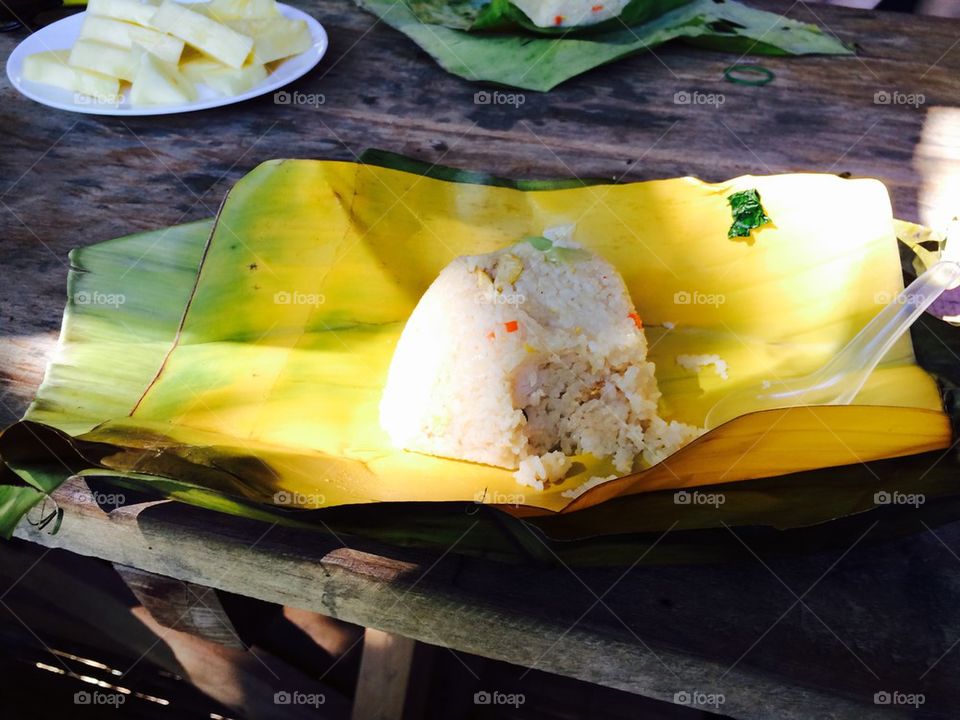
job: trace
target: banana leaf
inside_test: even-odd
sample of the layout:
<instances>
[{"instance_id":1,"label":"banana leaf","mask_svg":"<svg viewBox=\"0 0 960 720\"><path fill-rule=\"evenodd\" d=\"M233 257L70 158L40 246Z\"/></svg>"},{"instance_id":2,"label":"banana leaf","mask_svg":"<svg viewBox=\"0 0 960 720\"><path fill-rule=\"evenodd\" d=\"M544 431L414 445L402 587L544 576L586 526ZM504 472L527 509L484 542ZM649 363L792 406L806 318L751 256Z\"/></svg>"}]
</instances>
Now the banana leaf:
<instances>
[{"instance_id":1,"label":"banana leaf","mask_svg":"<svg viewBox=\"0 0 960 720\"><path fill-rule=\"evenodd\" d=\"M0 528L8 535L23 513L72 473L107 480L222 512L309 526L314 514L291 508L323 508L324 521L401 544L445 537L478 510L470 501L512 503L511 512L529 520L505 533L529 555L550 538L567 541L573 557L591 556L581 542L599 534L617 535L602 555L608 562L632 544L621 538L668 528L694 531L731 525L803 526L875 508L874 493L894 489L950 499L956 459L944 452L952 436L936 379L916 364L913 348L940 380L950 407L957 369L946 350L958 344L952 328L936 320L924 342L903 340L870 379L856 406L755 413L726 424L658 466L599 487L572 502L558 492L604 469L602 463L582 457L583 471L553 492L526 496L506 471L392 451L376 424L376 407L393 341L426 285L455 254L487 251L550 225L576 220L580 239L610 259L623 271L648 328L667 415L698 423L719 395L770 373L799 374L817 367L903 286L895 230L885 189L878 182L813 175L746 177L713 186L690 178L623 185L513 181L423 165L383 153L367 153L367 164L283 160L262 165L232 190L217 219L124 238L74 251L61 346L25 419L1 435ZM774 225L757 230L752 244L729 240L729 193L758 188ZM731 362L731 378L726 383L706 372L692 376L674 363L677 353L718 351ZM680 506L672 493L712 483L726 499L721 507ZM483 512L488 531L475 535L476 551L496 554L502 515ZM704 307L684 300L698 293L724 300ZM383 512L358 514L361 503L378 503Z\"/></svg>"},{"instance_id":2,"label":"banana leaf","mask_svg":"<svg viewBox=\"0 0 960 720\"><path fill-rule=\"evenodd\" d=\"M674 39L683 39L725 51L774 55L828 54L833 55L853 54L849 48L814 25L797 22L773 13L753 9L731 0L695 0L682 4L668 1L636 6L644 11L662 12L634 25L617 18L599 24L588 33L565 30L558 36L543 35L548 29L536 28L511 3L498 3L479 8L475 2L448 3L441 0L420 0L408 3L389 0L355 0L363 8L406 35L449 72L472 81L483 81L527 90L546 91L590 69ZM463 27L479 25L493 27L501 32L474 32Z\"/></svg>"}]
</instances>

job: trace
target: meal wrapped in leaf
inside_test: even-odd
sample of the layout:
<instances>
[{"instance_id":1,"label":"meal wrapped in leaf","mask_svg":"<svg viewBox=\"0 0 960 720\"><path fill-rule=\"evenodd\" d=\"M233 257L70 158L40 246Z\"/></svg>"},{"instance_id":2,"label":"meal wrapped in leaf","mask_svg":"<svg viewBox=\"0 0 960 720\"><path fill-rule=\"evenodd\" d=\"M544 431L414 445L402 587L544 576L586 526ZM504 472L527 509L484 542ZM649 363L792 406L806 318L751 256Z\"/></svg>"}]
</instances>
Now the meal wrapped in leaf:
<instances>
[{"instance_id":1,"label":"meal wrapped in leaf","mask_svg":"<svg viewBox=\"0 0 960 720\"><path fill-rule=\"evenodd\" d=\"M902 266L921 248L926 262L936 262L937 235L893 220L888 191L876 180L809 174L740 177L717 184L686 178L617 184L581 180L518 181L368 151L360 162L281 160L264 163L233 187L215 220L147 232L74 250L62 341L24 421L0 433L0 535L11 535L23 515L74 474L253 519L302 523L290 509L344 508L338 517L355 518L368 503L409 503L401 513L389 505L368 521L392 541L450 548L465 531L434 535L434 518L463 514L445 503L483 502L529 520L551 536L582 540L591 536L744 525L800 527L875 508L874 493L884 490L955 496L957 462L947 450L956 438L959 342L955 329L928 315L892 348L852 404L745 412L690 442L653 467L643 468L643 450L629 475L587 451L577 456L563 479L536 492L518 487L511 469L396 449L380 425L379 409L397 344L420 300L453 257L499 253L524 238L576 220L577 249L558 236L526 242L549 257L590 251L617 269L643 319L647 359L657 364L658 415L698 426L722 397L770 379L800 377L822 366L878 312L878 298L892 298L904 289ZM715 488L727 498L723 508L676 505L672 493ZM511 313L494 322L516 321L514 340L532 304L496 304ZM615 322L599 315L595 322L638 330L626 299ZM503 291L518 301L532 266L524 261L523 273ZM465 310L490 312L491 307L461 304L450 313L450 323L462 324ZM410 520L415 505L437 508L423 523ZM430 347L423 347L417 362L432 362ZM475 540L487 554L489 533ZM900 258L898 236L911 252ZM335 515L313 516L325 526ZM468 296L477 299L476 274Z\"/></svg>"},{"instance_id":2,"label":"meal wrapped in leaf","mask_svg":"<svg viewBox=\"0 0 960 720\"><path fill-rule=\"evenodd\" d=\"M482 81L543 92L588 70L636 53L647 52L666 41L682 39L714 49L744 54L781 55L819 54L850 55L853 49L816 26L748 6L732 0L518 0L357 0L358 4L410 38L437 61L445 70L472 81Z\"/></svg>"},{"instance_id":3,"label":"meal wrapped in leaf","mask_svg":"<svg viewBox=\"0 0 960 720\"><path fill-rule=\"evenodd\" d=\"M514 469L517 481L543 490L544 484L562 479L573 463L570 456L586 453L610 459L620 474L632 472L635 462L654 464L697 436L697 427L661 419L657 408L660 395L641 321L621 276L610 263L571 241L572 226L564 226L489 254L459 257L447 266L424 294L405 327L392 360L380 408L381 422L395 444L405 449Z\"/></svg>"}]
</instances>

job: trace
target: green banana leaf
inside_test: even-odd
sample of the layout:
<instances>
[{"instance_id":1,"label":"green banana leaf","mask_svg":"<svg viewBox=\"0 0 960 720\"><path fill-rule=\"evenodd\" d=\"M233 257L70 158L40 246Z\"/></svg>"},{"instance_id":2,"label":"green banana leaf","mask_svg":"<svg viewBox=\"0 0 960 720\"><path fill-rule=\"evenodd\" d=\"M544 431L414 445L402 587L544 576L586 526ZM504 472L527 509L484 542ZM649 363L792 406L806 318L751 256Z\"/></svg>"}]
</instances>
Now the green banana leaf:
<instances>
[{"instance_id":1,"label":"green banana leaf","mask_svg":"<svg viewBox=\"0 0 960 720\"><path fill-rule=\"evenodd\" d=\"M869 529L865 543L884 542L954 521L960 508L960 492L956 487L956 461L941 453L720 486L709 489L726 497L720 507L675 504L671 490L617 499L575 514L523 520L478 503L397 503L348 506L306 511L285 511L276 506L259 505L183 481L156 476L111 472L100 468L80 469L91 464L76 454L75 442L49 427L24 422L8 430L0 440L0 448L6 457L11 447L21 447L20 466L30 465L33 479L43 473L50 492L72 474L61 462L49 463L51 451L85 478L94 495L125 494L124 505L169 498L208 511L284 526L373 541L397 547L436 549L502 562L553 565L597 566L630 564L642 557L641 564L696 564L743 559L743 546L730 532L768 556L807 553L847 546ZM0 474L0 501L21 495L23 505L14 509L0 504L0 530L8 538L17 520L33 507L29 522L40 526L57 508L30 485L24 494L15 475ZM921 505L878 505L874 497L884 491L924 497ZM645 531L616 533L625 515L632 516ZM596 535L580 526L612 523L603 536Z\"/></svg>"},{"instance_id":2,"label":"green banana leaf","mask_svg":"<svg viewBox=\"0 0 960 720\"><path fill-rule=\"evenodd\" d=\"M753 9L731 0L694 0L641 23L627 26L615 18L615 26L595 29L588 34L565 32L562 36L551 37L531 32L527 26L506 32L489 33L463 30L464 24L478 19L481 15L470 15L476 5L468 2L452 6L440 0L421 0L413 6L392 0L356 0L358 4L410 38L449 72L466 79L537 91L547 91L567 80L595 67L651 48L669 40L682 39L704 43L715 49L773 55L827 54L848 56L853 51L815 26L794 21L776 14ZM490 13L500 8L498 21L521 11L505 9L498 5ZM420 18L429 18L434 22L425 22ZM667 2L658 9L674 4Z\"/></svg>"},{"instance_id":3,"label":"green banana leaf","mask_svg":"<svg viewBox=\"0 0 960 720\"><path fill-rule=\"evenodd\" d=\"M214 221L204 221L111 241L74 251L68 287L71 300L65 313L61 356L71 361L52 364L25 420L0 434L0 531L8 537L21 516L71 475L75 475L241 517L368 537L397 545L448 546L468 528L471 532L455 551L504 560L564 561L585 564L617 563L634 559L667 528L674 528L652 562L719 559L733 551L716 542L731 527L746 528L768 546L789 552L825 544L883 516L886 538L948 519L959 504L956 455L950 450L703 488L702 492L725 498L722 503L695 505L677 503L671 490L617 498L575 513L522 519L473 503L387 503L298 511L280 509L256 486L257 464L204 465L202 448L194 448L177 462L145 472L111 470L106 461L116 461L117 446L75 437L96 429L111 413L124 414L143 394L143 378L161 362L179 331L183 309L191 295ZM913 346L919 365L936 376L955 425L960 414L954 388L960 385L960 368L953 353L960 349L960 330L927 316L913 330ZM582 186L584 181L521 182L443 167L432 167L385 152L366 152L364 162L448 181L532 190ZM882 492L924 497L917 506L885 505L876 498ZM905 273L911 273L915 255L905 244L901 249ZM128 352L131 337L137 338L138 353ZM160 272L166 280L161 286L149 280Z\"/></svg>"}]
</instances>

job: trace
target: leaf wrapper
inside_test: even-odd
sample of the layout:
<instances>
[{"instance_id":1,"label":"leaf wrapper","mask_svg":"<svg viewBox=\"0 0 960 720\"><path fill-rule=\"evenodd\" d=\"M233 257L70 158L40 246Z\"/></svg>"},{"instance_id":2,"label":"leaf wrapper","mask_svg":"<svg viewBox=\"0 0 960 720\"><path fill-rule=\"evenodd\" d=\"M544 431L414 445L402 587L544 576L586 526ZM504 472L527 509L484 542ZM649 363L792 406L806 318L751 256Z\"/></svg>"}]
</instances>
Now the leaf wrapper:
<instances>
[{"instance_id":1,"label":"leaf wrapper","mask_svg":"<svg viewBox=\"0 0 960 720\"><path fill-rule=\"evenodd\" d=\"M658 465L599 486L572 500L562 494L595 475L609 475L605 462L582 455L579 473L542 493L515 484L510 471L394 450L379 427L377 407L395 342L407 317L440 270L457 255L488 252L557 225L576 223L575 238L619 268L644 321L667 417L697 424L722 394L767 378L803 375L820 366L904 286L887 190L879 182L810 174L744 177L714 185L690 178L623 184L517 182L485 176L438 168L421 175L421 165L374 153L370 164L294 160L268 161L232 189L215 223L205 221L110 241L73 252L62 344L25 419L0 435L0 458L39 497L75 471L140 482L150 478L170 496L222 511L261 518L270 508L323 508L379 502L469 502L479 498L526 517L566 514L647 493L787 476L800 484L808 471L933 453L951 444L951 426L936 379L917 364L909 337L901 340L873 374L854 406L803 408L749 414L715 429ZM730 193L756 188L773 223L754 229L751 244L728 240ZM728 381L706 368L694 374L675 363L678 354L719 354L731 367ZM4 528L11 529L32 491L18 489L0 497ZM49 440L18 456L25 430L37 437L56 430L60 450L44 451ZM577 525L576 533L629 532L633 521L624 513L619 524ZM939 377L956 374L932 341L925 343ZM69 455L69 473L56 466Z\"/></svg>"},{"instance_id":2,"label":"leaf wrapper","mask_svg":"<svg viewBox=\"0 0 960 720\"><path fill-rule=\"evenodd\" d=\"M471 81L483 81L532 91L546 91L588 70L675 39L683 39L715 49L744 54L789 55L819 54L848 55L853 52L839 40L816 27L775 14L750 8L734 1L695 0L636 25L626 25L617 18L586 34L566 31L557 36L543 35L544 28L532 33L530 27L493 33L467 31L463 28L471 8L434 8L434 14L427 14L424 8L438 3L421 2L413 6L392 0L355 0L359 5L407 36L449 72ZM440 23L422 22L420 17L430 17ZM516 18L506 10L501 18ZM490 23L502 30L502 24ZM470 7L474 3L458 3Z\"/></svg>"}]
</instances>

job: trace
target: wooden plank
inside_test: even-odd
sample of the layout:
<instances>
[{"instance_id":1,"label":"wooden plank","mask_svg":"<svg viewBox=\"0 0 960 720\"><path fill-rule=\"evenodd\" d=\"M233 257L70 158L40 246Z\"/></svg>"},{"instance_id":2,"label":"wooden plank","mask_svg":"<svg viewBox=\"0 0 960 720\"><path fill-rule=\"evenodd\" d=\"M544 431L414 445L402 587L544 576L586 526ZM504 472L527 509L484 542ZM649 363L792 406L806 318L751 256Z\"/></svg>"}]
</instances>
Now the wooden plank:
<instances>
[{"instance_id":1,"label":"wooden plank","mask_svg":"<svg viewBox=\"0 0 960 720\"><path fill-rule=\"evenodd\" d=\"M954 702L953 678L960 661L946 650L960 632L960 619L945 609L960 603L960 585L938 586L936 594L895 580L911 573L916 548L852 552L841 569L827 572L816 588L819 600L798 608L778 580L784 576L802 592L838 558L799 558L777 564L776 578L749 557L743 566L577 570L503 565L451 555L442 556L358 542L345 546L334 537L222 516L174 503L121 507L106 515L95 503L82 480L73 479L56 491L55 498L66 514L60 532L52 536L24 522L16 529L17 537L263 600L298 607L414 639L672 702L682 692L709 691L718 682L725 696L722 713L743 718L882 718L909 717L908 709L871 703L877 690L914 688L917 676L943 652L945 656L925 680L929 706ZM878 617L899 617L896 636L877 632ZM932 557L943 548L931 536L924 549ZM938 608L936 632L924 631L934 607ZM835 598L849 598L856 609L853 613ZM936 567L950 572L948 555Z\"/></svg>"},{"instance_id":2,"label":"wooden plank","mask_svg":"<svg viewBox=\"0 0 960 720\"><path fill-rule=\"evenodd\" d=\"M186 581L162 576L118 563L114 563L114 567L132 592L159 625L194 635L224 646L245 649L245 646L220 602L215 591Z\"/></svg>"},{"instance_id":3,"label":"wooden plank","mask_svg":"<svg viewBox=\"0 0 960 720\"><path fill-rule=\"evenodd\" d=\"M176 717L201 717L213 711L254 719L293 720L324 718L346 720L351 704L342 694L264 650L233 647L160 624L144 607L132 606L122 583L107 563L62 552L50 552L37 545L15 542L0 543L0 639L4 648L0 670L10 670L10 665L41 663L53 673L35 681L54 696L48 709L45 695L29 697L40 717L56 717L58 691L90 691L95 689L81 678L94 678L107 684L99 686L108 694L117 685L128 693L122 714L132 717L170 717L174 708ZM27 717L18 701L25 696L22 689L7 686L9 675L4 671L3 699L7 717ZM323 697L322 706L276 702L277 694L296 689L304 697ZM85 707L73 707L66 717L106 717L102 705L96 713L84 714ZM143 694L172 703L172 708L143 698ZM200 691L214 700L203 703ZM187 682L200 692L188 690Z\"/></svg>"},{"instance_id":4,"label":"wooden plank","mask_svg":"<svg viewBox=\"0 0 960 720\"><path fill-rule=\"evenodd\" d=\"M364 633L363 652L352 711L352 720L402 720L404 711L416 641L412 639L373 628L367 628Z\"/></svg>"}]
</instances>

